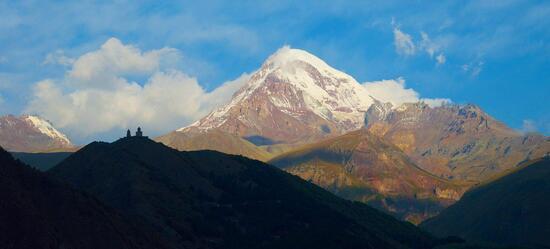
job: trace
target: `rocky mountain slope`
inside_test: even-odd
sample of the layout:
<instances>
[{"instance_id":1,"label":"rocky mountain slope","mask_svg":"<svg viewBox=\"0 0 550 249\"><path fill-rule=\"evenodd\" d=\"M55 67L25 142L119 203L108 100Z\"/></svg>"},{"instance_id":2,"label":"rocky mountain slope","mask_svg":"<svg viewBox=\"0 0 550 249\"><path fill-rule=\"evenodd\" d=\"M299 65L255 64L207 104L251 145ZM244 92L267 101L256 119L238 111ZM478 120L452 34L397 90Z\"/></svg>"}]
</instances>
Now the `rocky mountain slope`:
<instances>
[{"instance_id":1,"label":"rocky mountain slope","mask_svg":"<svg viewBox=\"0 0 550 249\"><path fill-rule=\"evenodd\" d=\"M245 139L256 145L289 144L309 142L355 130L363 126L364 113L373 102L366 89L350 76L331 67L320 59L305 51L285 47L270 56L241 89L235 93L231 101L198 121L158 139L168 145L178 149L188 149L193 147L177 142L183 139L173 137L193 137L202 136L216 130L227 133L233 136ZM227 152L224 148L211 148Z\"/></svg>"},{"instance_id":2,"label":"rocky mountain slope","mask_svg":"<svg viewBox=\"0 0 550 249\"><path fill-rule=\"evenodd\" d=\"M475 105L458 105L450 104L439 107L431 107L423 103L404 104L398 107L377 102L368 109L365 121L369 131L396 145L408 155L413 162L427 171L442 177L464 181L478 182L511 168L515 167L522 162L539 157L550 151L550 138L535 134L523 135L509 128L502 123L494 119Z\"/></svg>"},{"instance_id":3,"label":"rocky mountain slope","mask_svg":"<svg viewBox=\"0 0 550 249\"><path fill-rule=\"evenodd\" d=\"M103 143L95 142L86 146L49 171L49 175L69 182L78 188L95 195L101 200L124 213L141 220L163 234L167 240L172 241L174 248L370 248L430 248L434 243L433 239L411 224L398 221L392 217L360 203L343 200L312 184L264 163L238 156L232 156L212 151L180 152L148 139L135 137L122 139L113 143Z\"/></svg>"},{"instance_id":4,"label":"rocky mountain slope","mask_svg":"<svg viewBox=\"0 0 550 249\"><path fill-rule=\"evenodd\" d=\"M435 234L444 236L449 235L457 235L471 241L485 242L502 245L518 245L536 248L550 248L550 221L547 217L550 209L550 158L545 158L532 161L500 178L478 186L467 192L461 200L444 211L439 215L421 224L421 226Z\"/></svg>"},{"instance_id":5,"label":"rocky mountain slope","mask_svg":"<svg viewBox=\"0 0 550 249\"><path fill-rule=\"evenodd\" d=\"M69 139L63 134L54 128L51 123L37 116L23 115L18 117L10 115L0 117L0 145L8 151L27 152L65 151L70 150L74 147Z\"/></svg>"},{"instance_id":6,"label":"rocky mountain slope","mask_svg":"<svg viewBox=\"0 0 550 249\"><path fill-rule=\"evenodd\" d=\"M271 160L270 163L302 178L323 187L344 198L364 202L394 214L398 217L417 223L440 212L444 208L459 199L465 190L465 186L458 185L433 175L418 167L408 159L406 155L396 147L365 130L358 130L335 138L331 138L299 148L290 152L285 153Z\"/></svg>"},{"instance_id":7,"label":"rocky mountain slope","mask_svg":"<svg viewBox=\"0 0 550 249\"><path fill-rule=\"evenodd\" d=\"M260 147L241 137L225 132L218 130L212 130L208 132L183 132L175 131L165 135L155 138L155 140L162 143L178 149L186 151L209 150L221 151L225 153L236 155L245 155L250 158L264 161L272 157L268 151Z\"/></svg>"},{"instance_id":8,"label":"rocky mountain slope","mask_svg":"<svg viewBox=\"0 0 550 249\"><path fill-rule=\"evenodd\" d=\"M34 249L39 248L77 248L88 249L103 248L110 249L129 248L141 249L165 248L163 244L152 238L149 234L139 230L125 218L88 195L75 190L65 185L51 180L41 173L13 159L10 154L0 148L0 217L0 244L2 248Z\"/></svg>"}]
</instances>

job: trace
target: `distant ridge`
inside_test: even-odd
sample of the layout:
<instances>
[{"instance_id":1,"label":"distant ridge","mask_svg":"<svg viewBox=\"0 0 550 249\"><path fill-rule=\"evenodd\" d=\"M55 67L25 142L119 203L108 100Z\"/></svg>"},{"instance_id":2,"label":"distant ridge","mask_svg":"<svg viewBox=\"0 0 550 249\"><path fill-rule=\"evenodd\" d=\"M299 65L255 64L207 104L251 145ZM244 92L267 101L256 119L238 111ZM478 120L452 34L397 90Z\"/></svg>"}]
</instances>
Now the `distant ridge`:
<instances>
[{"instance_id":1,"label":"distant ridge","mask_svg":"<svg viewBox=\"0 0 550 249\"><path fill-rule=\"evenodd\" d=\"M0 117L0 145L8 151L21 152L49 152L70 151L74 150L74 146L64 133L60 132L49 122L37 116L27 115L18 116L9 115Z\"/></svg>"},{"instance_id":2,"label":"distant ridge","mask_svg":"<svg viewBox=\"0 0 550 249\"><path fill-rule=\"evenodd\" d=\"M520 134L487 114L479 107L475 105L463 105L449 104L438 107L431 107L424 103L407 103L396 108L391 105L377 102L369 108L365 120L365 125L370 132L394 144L402 150L419 166L431 173L451 180L466 181L474 184L487 179L509 169L516 167L522 162L541 157L550 150L550 138L539 134Z\"/></svg>"},{"instance_id":3,"label":"distant ridge","mask_svg":"<svg viewBox=\"0 0 550 249\"><path fill-rule=\"evenodd\" d=\"M11 152L12 156L17 159L32 167L41 171L46 171L55 166L62 161L72 154L74 152L60 152L38 153L15 152Z\"/></svg>"}]
</instances>

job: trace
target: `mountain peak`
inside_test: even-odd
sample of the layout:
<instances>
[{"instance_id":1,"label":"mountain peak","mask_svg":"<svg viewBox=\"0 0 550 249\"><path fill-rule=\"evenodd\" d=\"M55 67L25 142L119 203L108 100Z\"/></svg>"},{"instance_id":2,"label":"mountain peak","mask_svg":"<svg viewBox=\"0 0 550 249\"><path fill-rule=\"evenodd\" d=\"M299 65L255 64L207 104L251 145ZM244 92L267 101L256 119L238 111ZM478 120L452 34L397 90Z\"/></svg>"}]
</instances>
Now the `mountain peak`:
<instances>
[{"instance_id":1,"label":"mountain peak","mask_svg":"<svg viewBox=\"0 0 550 249\"><path fill-rule=\"evenodd\" d=\"M24 115L20 117L25 120L31 124L43 134L53 139L56 139L67 145L71 145L71 143L67 136L60 132L55 128L53 126L50 122L38 116L28 115Z\"/></svg>"},{"instance_id":2,"label":"mountain peak","mask_svg":"<svg viewBox=\"0 0 550 249\"><path fill-rule=\"evenodd\" d=\"M314 65L316 67L323 67L325 68L330 67L328 64L316 56L304 50L300 49L292 48L289 46L284 46L279 49L274 53L264 62L263 66L274 67L272 68L283 67L290 63L301 61Z\"/></svg>"},{"instance_id":3,"label":"mountain peak","mask_svg":"<svg viewBox=\"0 0 550 249\"><path fill-rule=\"evenodd\" d=\"M328 65L325 61L307 51L300 49L292 48L289 46L284 46L268 57L268 58L257 72L258 73L263 76L271 73L275 73L283 78L287 78L291 76L296 76L296 78L289 80L289 83L294 83L305 80L309 77L315 78L316 75L327 78L332 78L339 79L340 83L359 84L353 77ZM322 80L322 78L318 78L315 80ZM325 88L325 86L321 86L320 87Z\"/></svg>"},{"instance_id":4,"label":"mountain peak","mask_svg":"<svg viewBox=\"0 0 550 249\"><path fill-rule=\"evenodd\" d=\"M0 145L10 151L29 152L49 151L56 150L61 150L73 148L73 145L66 135L57 130L50 122L40 117L31 115L23 115L19 116L8 115L0 117Z\"/></svg>"},{"instance_id":5,"label":"mountain peak","mask_svg":"<svg viewBox=\"0 0 550 249\"><path fill-rule=\"evenodd\" d=\"M372 103L367 90L352 77L330 66L319 58L306 51L285 46L270 56L258 70L253 73L247 83L238 91L234 95L232 100L226 105L214 111L202 119L189 126L178 130L184 132L191 130L208 131L212 129L218 129L240 137L259 136L275 141L290 143L333 135L360 128L363 123L364 113Z\"/></svg>"}]
</instances>

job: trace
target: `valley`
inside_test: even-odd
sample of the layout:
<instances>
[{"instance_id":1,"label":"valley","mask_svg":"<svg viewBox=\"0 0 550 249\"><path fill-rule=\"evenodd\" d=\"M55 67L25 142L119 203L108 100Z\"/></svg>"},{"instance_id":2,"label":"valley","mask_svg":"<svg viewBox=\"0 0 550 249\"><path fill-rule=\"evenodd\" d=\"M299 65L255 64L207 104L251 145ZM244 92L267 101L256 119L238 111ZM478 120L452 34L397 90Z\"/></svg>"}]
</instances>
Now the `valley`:
<instances>
[{"instance_id":1,"label":"valley","mask_svg":"<svg viewBox=\"0 0 550 249\"><path fill-rule=\"evenodd\" d=\"M0 207L0 243L8 248L164 248L172 249L203 248L387 248L391 249L460 248L548 248L550 225L545 217L548 204L550 137L530 130L513 129L474 104L453 102L448 99L421 98L411 89L406 89L402 79L384 80L415 96L396 101L387 97L388 93L368 86L376 83L360 83L352 76L335 68L308 51L284 46L269 56L253 73L241 76L243 80L227 101L203 112L192 122L168 111L161 113L176 120L186 120L149 138L139 127L134 136L129 128L137 120L125 121L101 132L127 129L127 135L110 142L73 143L61 130L70 130L66 122L60 127L38 115L0 116L0 184L3 203ZM152 122L158 113L146 108L134 108L130 105L129 112L142 114L141 120ZM163 100L166 94L155 87L142 87L154 92L153 102ZM143 86L114 77L117 83L135 91ZM139 101L135 96L119 103L122 107ZM110 40L101 49L110 49L115 40ZM105 110L109 120L120 117ZM199 89L200 94L216 94ZM142 56L157 56L156 52Z\"/></svg>"}]
</instances>

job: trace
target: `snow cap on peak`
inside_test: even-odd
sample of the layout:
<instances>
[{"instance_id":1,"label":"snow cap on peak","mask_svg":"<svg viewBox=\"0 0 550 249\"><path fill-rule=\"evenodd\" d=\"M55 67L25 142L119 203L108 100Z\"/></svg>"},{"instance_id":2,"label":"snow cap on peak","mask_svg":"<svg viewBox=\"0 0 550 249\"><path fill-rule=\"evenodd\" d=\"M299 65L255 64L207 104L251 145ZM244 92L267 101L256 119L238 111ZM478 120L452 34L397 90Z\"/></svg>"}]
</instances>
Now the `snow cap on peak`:
<instances>
[{"instance_id":1,"label":"snow cap on peak","mask_svg":"<svg viewBox=\"0 0 550 249\"><path fill-rule=\"evenodd\" d=\"M24 115L23 118L25 120L37 129L43 134L55 139L57 139L63 142L68 145L72 145L69 139L62 133L55 129L51 123L37 116L29 115Z\"/></svg>"},{"instance_id":2,"label":"snow cap on peak","mask_svg":"<svg viewBox=\"0 0 550 249\"><path fill-rule=\"evenodd\" d=\"M283 67L287 64L292 62L301 61L306 62L316 67L331 67L327 63L322 60L314 55L304 50L300 49L292 48L287 44L279 49L267 59L264 65L274 68Z\"/></svg>"}]
</instances>

